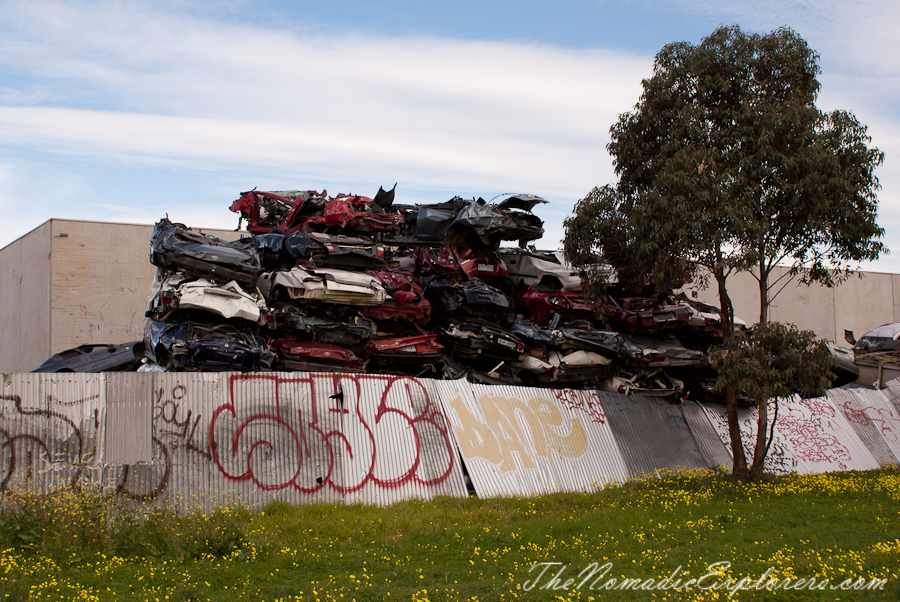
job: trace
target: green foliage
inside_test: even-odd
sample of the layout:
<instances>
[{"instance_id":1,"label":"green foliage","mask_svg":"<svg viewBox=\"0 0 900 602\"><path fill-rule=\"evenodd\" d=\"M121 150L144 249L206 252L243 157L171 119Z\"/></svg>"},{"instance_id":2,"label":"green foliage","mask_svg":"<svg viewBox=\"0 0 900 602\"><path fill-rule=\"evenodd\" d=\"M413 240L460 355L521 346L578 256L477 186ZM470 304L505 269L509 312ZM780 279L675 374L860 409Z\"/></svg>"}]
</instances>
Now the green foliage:
<instances>
[{"instance_id":1,"label":"green foliage","mask_svg":"<svg viewBox=\"0 0 900 602\"><path fill-rule=\"evenodd\" d=\"M828 389L833 378L831 370L835 363L824 341L817 339L816 334L808 330L800 330L792 325L788 326L778 322L758 323L745 332L738 334L724 346L713 350L711 360L720 374L714 389L721 393L733 387L755 402L763 402L775 398L789 398L796 393L805 398L820 396Z\"/></svg>"},{"instance_id":2,"label":"green foliage","mask_svg":"<svg viewBox=\"0 0 900 602\"><path fill-rule=\"evenodd\" d=\"M653 76L643 81L643 93L633 113L624 113L612 127L609 148L619 180L615 187L596 188L575 207L575 215L566 221L565 247L568 255L579 268L590 254L599 254L630 283L653 282L665 289L698 275L703 286L710 278L716 282L724 339L733 335L733 306L725 284L733 272L749 272L760 282L760 322L767 322L769 304L785 282L770 282L771 271L781 262L791 266L787 276L831 286L848 277L855 261L874 260L887 249L879 240L884 231L876 224L878 180L873 173L885 156L873 147L864 127L848 112L821 113L815 104L819 88L817 55L795 31L784 27L765 35L744 33L738 26L720 27L697 46L684 42L667 45L656 55ZM728 420L736 473L745 471L733 390L729 390ZM589 281L588 298L602 296L603 287Z\"/></svg>"},{"instance_id":3,"label":"green foliage","mask_svg":"<svg viewBox=\"0 0 900 602\"><path fill-rule=\"evenodd\" d=\"M691 277L691 265L672 253L656 258L642 251L639 237L630 230L635 226L627 219L632 210L625 199L609 186L595 188L576 204L573 214L564 221L565 232L564 247L566 258L574 265L582 269L582 284L585 297L599 309L601 315L605 314L609 304L607 294L607 272L599 268L603 264L616 267L618 281L629 290L640 290L651 285L667 288L679 287Z\"/></svg>"},{"instance_id":4,"label":"green foliage","mask_svg":"<svg viewBox=\"0 0 900 602\"><path fill-rule=\"evenodd\" d=\"M744 33L738 26L719 28L697 46L684 42L667 45L656 56L653 76L643 81L643 94L633 113L624 113L612 127L609 147L619 179L616 186L596 189L575 207L575 215L566 222L566 248L570 258L583 259L578 249L595 251L631 278L634 268L652 266L645 276L666 287L684 276L683 261L704 267L718 282L723 315L730 319L730 304L724 284L729 273L755 268L754 276L762 281L761 321L765 321L772 285L768 276L777 263L786 261L804 282L819 282L831 286L847 276L852 262L875 259L887 249L878 240L884 232L876 223L878 182L873 170L883 161L883 153L867 145L872 141L852 114L840 110L825 115L814 105L819 89L817 55L793 30L784 27L766 35ZM611 224L596 224L591 220L611 220Z\"/></svg>"},{"instance_id":5,"label":"green foliage","mask_svg":"<svg viewBox=\"0 0 900 602\"><path fill-rule=\"evenodd\" d=\"M813 332L775 322L761 322L752 327L749 332L739 334L727 341L724 346L713 351L711 358L719 373L715 389L720 392L732 390L743 392L757 407L757 431L755 452L748 476L752 479L762 477L765 460L774 436L771 431L767 437L769 400L774 400L776 414L771 421L773 429L777 416L779 399L788 399L796 393L803 397L822 396L834 377L831 370L835 363L824 341L818 340ZM736 475L744 470L735 470Z\"/></svg>"}]
</instances>

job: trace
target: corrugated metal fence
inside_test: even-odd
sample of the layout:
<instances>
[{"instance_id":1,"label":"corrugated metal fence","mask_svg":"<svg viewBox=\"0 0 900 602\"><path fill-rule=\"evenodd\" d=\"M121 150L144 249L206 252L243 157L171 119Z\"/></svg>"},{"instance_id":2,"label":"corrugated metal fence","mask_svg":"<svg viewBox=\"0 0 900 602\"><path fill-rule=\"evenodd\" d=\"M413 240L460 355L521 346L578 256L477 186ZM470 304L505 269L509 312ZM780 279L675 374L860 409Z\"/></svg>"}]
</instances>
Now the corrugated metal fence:
<instances>
[{"instance_id":1,"label":"corrugated metal fence","mask_svg":"<svg viewBox=\"0 0 900 602\"><path fill-rule=\"evenodd\" d=\"M92 482L124 496L180 506L261 505L276 500L292 503L360 503L384 505L403 499L467 495L466 474L477 496L528 496L555 491L587 491L663 469L708 467L731 464L723 407L688 402L677 404L638 395L626 396L605 392L474 385L464 381L441 381L384 375L285 373L112 373L104 374L0 374L0 490L28 484L46 489ZM775 472L813 472L869 468L896 463L900 455L900 418L894 403L899 387L883 391L833 390L824 398L781 403L768 469ZM756 414L753 408L740 411L745 447L752 453Z\"/></svg>"}]
</instances>

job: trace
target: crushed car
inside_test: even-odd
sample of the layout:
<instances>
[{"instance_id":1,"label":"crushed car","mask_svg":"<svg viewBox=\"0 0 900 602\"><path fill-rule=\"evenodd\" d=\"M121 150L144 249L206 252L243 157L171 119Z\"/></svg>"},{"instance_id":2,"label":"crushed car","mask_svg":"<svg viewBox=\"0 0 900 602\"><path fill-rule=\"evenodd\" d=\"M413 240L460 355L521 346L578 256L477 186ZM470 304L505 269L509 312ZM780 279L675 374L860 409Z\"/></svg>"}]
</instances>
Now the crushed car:
<instances>
[{"instance_id":1,"label":"crushed car","mask_svg":"<svg viewBox=\"0 0 900 602\"><path fill-rule=\"evenodd\" d=\"M582 290L581 278L579 272L566 262L561 251L540 251L534 250L502 248L498 252L501 259L505 264L509 279L516 287L527 286L541 292L569 291L577 293Z\"/></svg>"},{"instance_id":2,"label":"crushed car","mask_svg":"<svg viewBox=\"0 0 900 602\"><path fill-rule=\"evenodd\" d=\"M710 346L721 341L721 321L716 309L650 289L635 291L599 260L590 270L607 279L613 312L602 321L581 294L581 274L569 265L560 251L539 251L528 245L544 235L543 221L532 211L547 201L531 194L502 195L489 202L459 197L431 205L395 204L396 187L371 197L314 190L247 191L230 205L247 232L235 242L213 238L163 218L151 236L150 260L157 268L145 332L143 370L202 370L343 372L465 378L480 383L611 390L669 396L706 395L716 375L707 358ZM518 248L500 247L504 241L518 241Z\"/></svg>"},{"instance_id":3,"label":"crushed car","mask_svg":"<svg viewBox=\"0 0 900 602\"><path fill-rule=\"evenodd\" d=\"M240 328L230 324L206 324L187 321L170 323L158 321L151 318L146 321L144 336L144 345L147 358L156 365L177 370L208 371L234 371L249 372L270 370L276 356L269 348L265 340L248 328Z\"/></svg>"},{"instance_id":4,"label":"crushed car","mask_svg":"<svg viewBox=\"0 0 900 602\"><path fill-rule=\"evenodd\" d=\"M520 245L541 238L544 232L543 221L531 212L534 206L548 202L534 195L518 194L510 195L500 203L489 204L483 199L465 200L458 196L444 203L420 206L408 211L408 215L404 220L406 227L402 235L388 241L393 244L432 243L462 244L472 247L486 246L496 248L502 240L518 240Z\"/></svg>"},{"instance_id":5,"label":"crushed car","mask_svg":"<svg viewBox=\"0 0 900 602\"><path fill-rule=\"evenodd\" d=\"M83 373L92 373L118 371L133 371L139 366L144 355L144 345L142 340L121 344L86 344L54 354L33 371L33 373L62 373L66 372Z\"/></svg>"},{"instance_id":6,"label":"crushed car","mask_svg":"<svg viewBox=\"0 0 900 602\"><path fill-rule=\"evenodd\" d=\"M181 273L176 273L164 279L153 298L147 315L164 319L173 312L188 310L201 310L213 313L225 318L246 320L252 322L264 322L267 308L264 300L258 292L248 293L234 280L221 285L202 278L187 277Z\"/></svg>"},{"instance_id":7,"label":"crushed car","mask_svg":"<svg viewBox=\"0 0 900 602\"><path fill-rule=\"evenodd\" d=\"M212 279L234 280L250 287L255 286L257 277L263 270L257 250L252 240L242 239L235 241L226 241L194 231L181 224L173 223L164 217L156 225L151 238L150 255L151 264L168 271L181 271Z\"/></svg>"},{"instance_id":8,"label":"crushed car","mask_svg":"<svg viewBox=\"0 0 900 602\"><path fill-rule=\"evenodd\" d=\"M631 333L642 332L664 328L675 328L688 324L693 313L688 305L681 303L669 303L665 295L655 294L656 295L634 297L624 296L609 296L613 308L609 317L609 321L616 329Z\"/></svg>"},{"instance_id":9,"label":"crushed car","mask_svg":"<svg viewBox=\"0 0 900 602\"><path fill-rule=\"evenodd\" d=\"M373 339L369 344L367 355L372 369L389 373L414 371L417 375L424 371L437 372L437 366L441 365L443 347L437 340L438 334L418 334L418 335Z\"/></svg>"},{"instance_id":10,"label":"crushed car","mask_svg":"<svg viewBox=\"0 0 900 602\"><path fill-rule=\"evenodd\" d=\"M239 214L239 229L242 220L247 220L247 231L256 234L275 232L287 234L300 230L333 234L387 232L400 230L404 218L398 213L390 210L394 197L394 190L386 191L381 187L374 198L349 194L340 194L333 198L328 196L327 191L288 191L266 192L253 190L242 193L240 197L232 203L230 210Z\"/></svg>"},{"instance_id":11,"label":"crushed car","mask_svg":"<svg viewBox=\"0 0 900 602\"><path fill-rule=\"evenodd\" d=\"M532 318L537 325L544 326L550 322L552 316L557 315L567 320L589 320L595 317L595 310L593 306L587 303L579 293L562 291L541 292L527 285L517 290L514 296L516 308L523 314Z\"/></svg>"},{"instance_id":12,"label":"crushed car","mask_svg":"<svg viewBox=\"0 0 900 602\"><path fill-rule=\"evenodd\" d=\"M274 365L275 369L290 371L296 371L350 373L358 373L365 372L366 361L356 355L351 351L341 346L282 338L268 338L269 347L278 355Z\"/></svg>"},{"instance_id":13,"label":"crushed car","mask_svg":"<svg viewBox=\"0 0 900 602\"><path fill-rule=\"evenodd\" d=\"M263 273L256 283L266 299L278 299L278 289L284 290L290 299L299 301L368 306L374 306L383 304L387 294L381 282L369 273L335 269L317 269L296 267L289 270Z\"/></svg>"},{"instance_id":14,"label":"crushed car","mask_svg":"<svg viewBox=\"0 0 900 602\"><path fill-rule=\"evenodd\" d=\"M495 321L499 324L510 324L515 317L515 307L511 300L501 291L476 278L463 281L458 281L449 277L438 277L433 279L426 285L425 292L433 307L453 315L477 317Z\"/></svg>"}]
</instances>

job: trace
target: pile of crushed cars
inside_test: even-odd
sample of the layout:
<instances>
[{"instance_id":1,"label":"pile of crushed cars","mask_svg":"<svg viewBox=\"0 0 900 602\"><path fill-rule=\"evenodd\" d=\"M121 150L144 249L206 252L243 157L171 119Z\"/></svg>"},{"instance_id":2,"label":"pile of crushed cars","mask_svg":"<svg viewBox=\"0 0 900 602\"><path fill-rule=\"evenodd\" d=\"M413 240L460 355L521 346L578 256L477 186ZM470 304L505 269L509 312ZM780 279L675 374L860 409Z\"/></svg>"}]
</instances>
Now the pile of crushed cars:
<instances>
[{"instance_id":1,"label":"pile of crushed cars","mask_svg":"<svg viewBox=\"0 0 900 602\"><path fill-rule=\"evenodd\" d=\"M568 388L599 388L620 392L709 398L715 375L709 365L707 351L718 342L719 316L714 308L664 293L641 296L613 295L613 312L601 323L581 294L581 280L559 253L528 250L528 243L543 236L543 223L531 210L547 201L529 194L507 195L498 203L456 198L441 204L408 206L394 204L394 191L379 190L374 198L314 191L246 192L231 205L250 235L235 241L220 240L162 218L156 225L150 244L150 261L158 268L144 334L144 370L368 372L444 378L465 377L474 382ZM503 247L505 241L519 241L516 248Z\"/></svg>"}]
</instances>

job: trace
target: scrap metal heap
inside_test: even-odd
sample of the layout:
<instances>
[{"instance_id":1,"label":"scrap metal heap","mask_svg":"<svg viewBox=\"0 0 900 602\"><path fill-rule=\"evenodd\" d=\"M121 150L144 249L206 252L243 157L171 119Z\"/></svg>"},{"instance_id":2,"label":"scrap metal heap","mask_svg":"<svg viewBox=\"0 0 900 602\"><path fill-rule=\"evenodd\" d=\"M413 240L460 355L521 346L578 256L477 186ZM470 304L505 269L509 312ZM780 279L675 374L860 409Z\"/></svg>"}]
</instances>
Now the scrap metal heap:
<instances>
[{"instance_id":1,"label":"scrap metal heap","mask_svg":"<svg viewBox=\"0 0 900 602\"><path fill-rule=\"evenodd\" d=\"M191 370L364 372L467 379L485 384L520 384L546 387L589 388L706 398L715 377L709 367L707 351L717 340L717 310L668 294L611 297L614 310L605 322L597 322L593 307L582 298L580 277L557 252L529 251L525 246L543 235L543 222L531 210L545 200L528 194L509 195L496 204L456 197L444 203L418 206L394 205L394 190L380 190L374 198L314 191L246 192L231 205L251 236L227 242L162 218L151 237L150 260L157 270L144 336L146 358L142 370ZM503 241L518 241L518 248L501 248Z\"/></svg>"}]
</instances>

